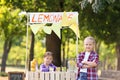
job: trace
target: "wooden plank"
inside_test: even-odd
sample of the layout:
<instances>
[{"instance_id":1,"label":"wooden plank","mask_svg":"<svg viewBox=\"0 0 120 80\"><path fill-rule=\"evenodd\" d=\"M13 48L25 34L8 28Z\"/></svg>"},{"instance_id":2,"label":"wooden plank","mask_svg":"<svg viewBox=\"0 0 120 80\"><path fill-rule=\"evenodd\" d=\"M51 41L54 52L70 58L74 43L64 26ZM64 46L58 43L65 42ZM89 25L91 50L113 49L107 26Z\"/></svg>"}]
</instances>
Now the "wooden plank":
<instances>
[{"instance_id":1,"label":"wooden plank","mask_svg":"<svg viewBox=\"0 0 120 80\"><path fill-rule=\"evenodd\" d=\"M44 80L44 72L40 72L40 80Z\"/></svg>"},{"instance_id":2,"label":"wooden plank","mask_svg":"<svg viewBox=\"0 0 120 80\"><path fill-rule=\"evenodd\" d=\"M66 74L66 72L61 72L60 80L61 79L62 80L66 80L66 76L65 78Z\"/></svg>"},{"instance_id":3,"label":"wooden plank","mask_svg":"<svg viewBox=\"0 0 120 80\"><path fill-rule=\"evenodd\" d=\"M38 77L38 72L35 72L35 79L33 80L39 80Z\"/></svg>"},{"instance_id":4,"label":"wooden plank","mask_svg":"<svg viewBox=\"0 0 120 80\"><path fill-rule=\"evenodd\" d=\"M30 75L31 79L32 80L34 79L34 72L31 72L31 77Z\"/></svg>"},{"instance_id":5,"label":"wooden plank","mask_svg":"<svg viewBox=\"0 0 120 80\"><path fill-rule=\"evenodd\" d=\"M27 72L26 75L26 79L29 80L31 80L29 78L31 77L29 77L31 72Z\"/></svg>"},{"instance_id":6,"label":"wooden plank","mask_svg":"<svg viewBox=\"0 0 120 80\"><path fill-rule=\"evenodd\" d=\"M50 76L48 75L51 73L47 72L45 74L45 80L50 80Z\"/></svg>"},{"instance_id":7,"label":"wooden plank","mask_svg":"<svg viewBox=\"0 0 120 80\"><path fill-rule=\"evenodd\" d=\"M41 72L37 71L38 75L38 80L42 80L40 78L40 73Z\"/></svg>"},{"instance_id":8,"label":"wooden plank","mask_svg":"<svg viewBox=\"0 0 120 80\"><path fill-rule=\"evenodd\" d=\"M29 76L28 74L28 80L33 80L33 76L34 78L33 73L34 72L28 72Z\"/></svg>"},{"instance_id":9,"label":"wooden plank","mask_svg":"<svg viewBox=\"0 0 120 80\"><path fill-rule=\"evenodd\" d=\"M56 72L55 75L55 80L60 80L60 72Z\"/></svg>"},{"instance_id":10,"label":"wooden plank","mask_svg":"<svg viewBox=\"0 0 120 80\"><path fill-rule=\"evenodd\" d=\"M66 72L66 80L70 80L70 72Z\"/></svg>"},{"instance_id":11,"label":"wooden plank","mask_svg":"<svg viewBox=\"0 0 120 80\"><path fill-rule=\"evenodd\" d=\"M35 72L32 72L33 79L31 80L35 80Z\"/></svg>"},{"instance_id":12,"label":"wooden plank","mask_svg":"<svg viewBox=\"0 0 120 80\"><path fill-rule=\"evenodd\" d=\"M70 79L72 80L76 80L76 75L73 71L73 73L70 73Z\"/></svg>"},{"instance_id":13,"label":"wooden plank","mask_svg":"<svg viewBox=\"0 0 120 80\"><path fill-rule=\"evenodd\" d=\"M55 72L50 72L50 80L55 80Z\"/></svg>"}]
</instances>

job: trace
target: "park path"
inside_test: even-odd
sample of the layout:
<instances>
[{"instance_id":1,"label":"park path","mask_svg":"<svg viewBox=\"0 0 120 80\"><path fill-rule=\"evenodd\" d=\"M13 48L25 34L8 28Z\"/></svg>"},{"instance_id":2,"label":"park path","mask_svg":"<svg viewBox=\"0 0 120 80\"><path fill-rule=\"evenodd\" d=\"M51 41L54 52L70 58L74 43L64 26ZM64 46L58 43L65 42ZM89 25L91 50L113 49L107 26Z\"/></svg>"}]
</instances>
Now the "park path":
<instances>
[{"instance_id":1,"label":"park path","mask_svg":"<svg viewBox=\"0 0 120 80\"><path fill-rule=\"evenodd\" d=\"M8 77L1 77L0 75L0 80L8 80Z\"/></svg>"}]
</instances>

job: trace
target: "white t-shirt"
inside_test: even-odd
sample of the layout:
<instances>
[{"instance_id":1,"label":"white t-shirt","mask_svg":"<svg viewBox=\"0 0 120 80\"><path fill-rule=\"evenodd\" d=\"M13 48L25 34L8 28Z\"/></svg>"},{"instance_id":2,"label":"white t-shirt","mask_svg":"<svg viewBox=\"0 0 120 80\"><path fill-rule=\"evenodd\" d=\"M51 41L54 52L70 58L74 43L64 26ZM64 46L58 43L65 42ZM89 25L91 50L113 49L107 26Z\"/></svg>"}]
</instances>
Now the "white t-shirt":
<instances>
[{"instance_id":1,"label":"white t-shirt","mask_svg":"<svg viewBox=\"0 0 120 80\"><path fill-rule=\"evenodd\" d=\"M85 52L85 56L83 60L84 61L88 61L88 60L90 53L91 52ZM82 68L81 67L80 72L84 72L87 73L87 68Z\"/></svg>"}]
</instances>

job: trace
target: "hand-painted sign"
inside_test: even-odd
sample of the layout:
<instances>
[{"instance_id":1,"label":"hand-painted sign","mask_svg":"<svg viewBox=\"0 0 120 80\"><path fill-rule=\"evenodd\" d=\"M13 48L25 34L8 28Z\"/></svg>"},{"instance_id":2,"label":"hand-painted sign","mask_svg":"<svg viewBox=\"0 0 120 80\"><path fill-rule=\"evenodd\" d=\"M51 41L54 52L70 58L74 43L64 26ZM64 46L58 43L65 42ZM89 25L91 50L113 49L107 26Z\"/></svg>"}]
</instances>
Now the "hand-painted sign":
<instances>
[{"instance_id":1,"label":"hand-painted sign","mask_svg":"<svg viewBox=\"0 0 120 80\"><path fill-rule=\"evenodd\" d=\"M65 12L50 12L46 13L29 13L30 17L30 23L59 23L62 19L63 13ZM73 18L75 16L79 14L76 12L66 12L67 16L69 20Z\"/></svg>"}]
</instances>

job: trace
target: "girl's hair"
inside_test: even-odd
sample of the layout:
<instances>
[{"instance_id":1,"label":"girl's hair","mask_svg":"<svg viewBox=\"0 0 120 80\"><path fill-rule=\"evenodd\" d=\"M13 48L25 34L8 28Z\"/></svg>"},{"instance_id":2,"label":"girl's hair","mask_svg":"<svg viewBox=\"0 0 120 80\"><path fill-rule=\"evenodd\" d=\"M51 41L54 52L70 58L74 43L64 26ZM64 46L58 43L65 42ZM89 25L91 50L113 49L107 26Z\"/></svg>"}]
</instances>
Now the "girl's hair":
<instances>
[{"instance_id":1,"label":"girl's hair","mask_svg":"<svg viewBox=\"0 0 120 80\"><path fill-rule=\"evenodd\" d=\"M93 42L95 46L96 42L94 38L90 36L89 36L85 38L84 41L88 39L93 41Z\"/></svg>"},{"instance_id":2,"label":"girl's hair","mask_svg":"<svg viewBox=\"0 0 120 80\"><path fill-rule=\"evenodd\" d=\"M44 55L44 57L48 56L52 56L53 58L53 53L49 51L47 51Z\"/></svg>"}]
</instances>

